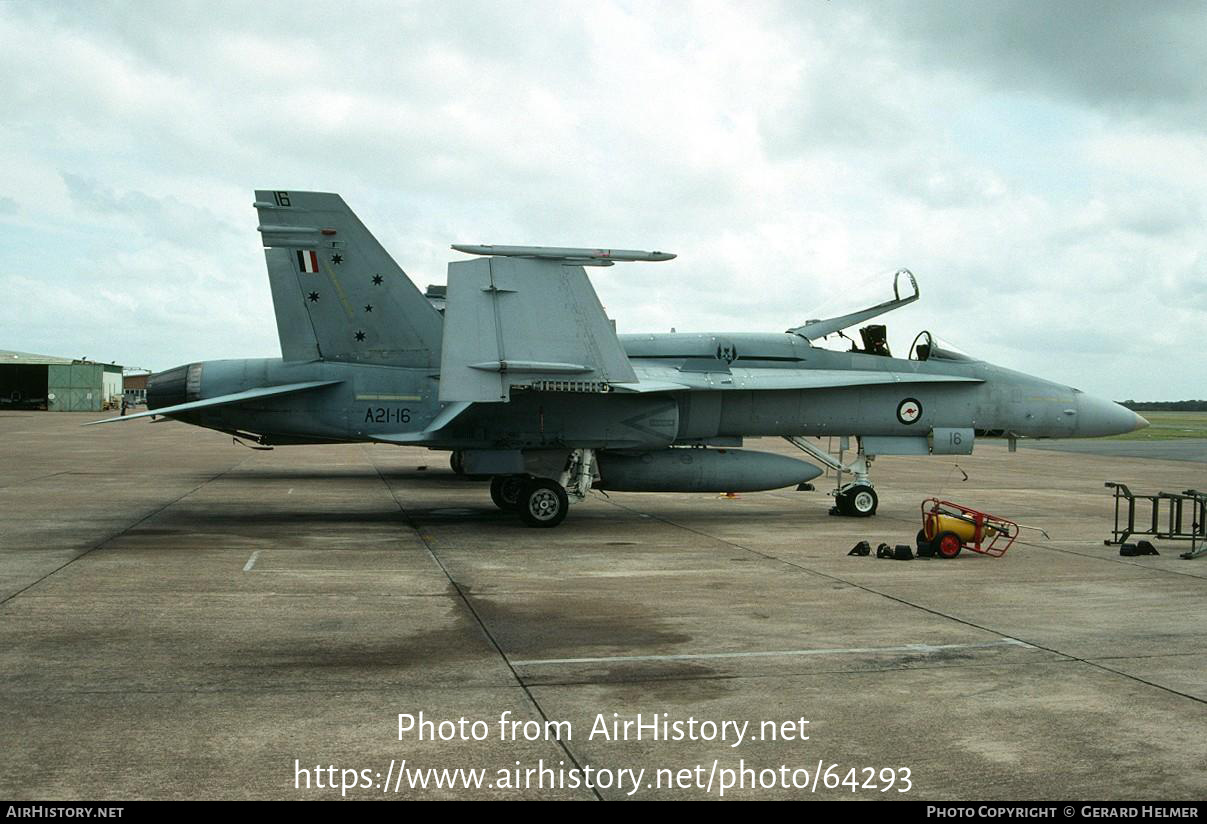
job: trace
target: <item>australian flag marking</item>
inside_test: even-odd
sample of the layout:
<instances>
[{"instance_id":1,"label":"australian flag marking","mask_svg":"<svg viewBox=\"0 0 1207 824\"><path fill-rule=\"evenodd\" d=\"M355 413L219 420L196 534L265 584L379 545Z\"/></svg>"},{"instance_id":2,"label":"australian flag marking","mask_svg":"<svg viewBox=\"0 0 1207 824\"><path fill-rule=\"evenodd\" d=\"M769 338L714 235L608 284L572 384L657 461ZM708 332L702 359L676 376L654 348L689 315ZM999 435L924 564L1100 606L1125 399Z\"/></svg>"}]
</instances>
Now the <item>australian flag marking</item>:
<instances>
[{"instance_id":1,"label":"australian flag marking","mask_svg":"<svg viewBox=\"0 0 1207 824\"><path fill-rule=\"evenodd\" d=\"M303 273L317 273L319 270L318 258L315 250L296 250L297 261L300 269Z\"/></svg>"}]
</instances>

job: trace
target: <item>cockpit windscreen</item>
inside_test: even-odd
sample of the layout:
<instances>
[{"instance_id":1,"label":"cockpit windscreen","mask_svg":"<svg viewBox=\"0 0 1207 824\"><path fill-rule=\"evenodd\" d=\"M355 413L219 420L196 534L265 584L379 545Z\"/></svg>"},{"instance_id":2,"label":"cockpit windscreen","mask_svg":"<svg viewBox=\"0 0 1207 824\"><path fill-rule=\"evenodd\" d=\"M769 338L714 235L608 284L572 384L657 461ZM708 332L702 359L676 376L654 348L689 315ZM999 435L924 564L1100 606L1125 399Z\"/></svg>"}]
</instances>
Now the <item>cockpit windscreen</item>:
<instances>
[{"instance_id":1,"label":"cockpit windscreen","mask_svg":"<svg viewBox=\"0 0 1207 824\"><path fill-rule=\"evenodd\" d=\"M910 349L909 358L918 361L937 360L961 362L973 362L979 360L968 354L952 344L934 336L928 331L923 331L915 339Z\"/></svg>"}]
</instances>

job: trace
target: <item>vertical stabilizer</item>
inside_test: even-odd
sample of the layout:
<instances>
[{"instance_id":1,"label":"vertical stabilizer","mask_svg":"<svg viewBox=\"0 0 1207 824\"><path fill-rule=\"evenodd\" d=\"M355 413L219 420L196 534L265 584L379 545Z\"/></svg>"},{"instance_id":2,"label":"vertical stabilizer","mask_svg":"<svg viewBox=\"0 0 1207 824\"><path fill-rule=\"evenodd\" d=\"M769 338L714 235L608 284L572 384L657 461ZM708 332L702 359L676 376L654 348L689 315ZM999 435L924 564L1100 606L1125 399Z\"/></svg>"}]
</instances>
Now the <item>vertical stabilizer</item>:
<instances>
[{"instance_id":1,"label":"vertical stabilizer","mask_svg":"<svg viewBox=\"0 0 1207 824\"><path fill-rule=\"evenodd\" d=\"M256 190L256 202L283 356L286 361L324 360L353 361L433 368L440 364L443 318L336 193Z\"/></svg>"}]
</instances>

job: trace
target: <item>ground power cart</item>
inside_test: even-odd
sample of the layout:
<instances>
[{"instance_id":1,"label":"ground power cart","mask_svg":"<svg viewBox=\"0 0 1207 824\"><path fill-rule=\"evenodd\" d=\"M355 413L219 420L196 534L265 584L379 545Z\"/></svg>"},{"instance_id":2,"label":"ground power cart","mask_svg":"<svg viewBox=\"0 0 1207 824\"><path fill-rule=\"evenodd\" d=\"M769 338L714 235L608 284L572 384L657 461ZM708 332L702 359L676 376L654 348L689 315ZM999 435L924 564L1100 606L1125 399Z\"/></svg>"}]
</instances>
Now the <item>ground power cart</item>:
<instances>
[{"instance_id":1,"label":"ground power cart","mask_svg":"<svg viewBox=\"0 0 1207 824\"><path fill-rule=\"evenodd\" d=\"M999 557L1007 551L1019 534L1020 525L1007 519L981 512L953 502L936 498L928 498L921 503L923 529L917 534L918 554L947 559L955 558L963 548L994 557Z\"/></svg>"}]
</instances>

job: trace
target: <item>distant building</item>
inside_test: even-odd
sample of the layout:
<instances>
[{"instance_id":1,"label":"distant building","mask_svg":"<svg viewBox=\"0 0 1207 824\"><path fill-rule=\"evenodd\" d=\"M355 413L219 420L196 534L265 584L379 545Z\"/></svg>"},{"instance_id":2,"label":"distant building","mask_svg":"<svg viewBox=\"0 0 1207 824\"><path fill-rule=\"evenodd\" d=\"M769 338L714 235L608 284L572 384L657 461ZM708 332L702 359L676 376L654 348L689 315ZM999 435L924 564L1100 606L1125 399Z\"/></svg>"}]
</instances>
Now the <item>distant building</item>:
<instances>
[{"instance_id":1,"label":"distant building","mask_svg":"<svg viewBox=\"0 0 1207 824\"><path fill-rule=\"evenodd\" d=\"M54 411L99 411L120 406L123 392L122 367L116 364L103 364L84 359L75 359L0 349L0 409L40 409Z\"/></svg>"},{"instance_id":2,"label":"distant building","mask_svg":"<svg viewBox=\"0 0 1207 824\"><path fill-rule=\"evenodd\" d=\"M146 401L147 384L150 372L144 369L128 369L123 372L123 388L124 396L128 405L144 405Z\"/></svg>"}]
</instances>

